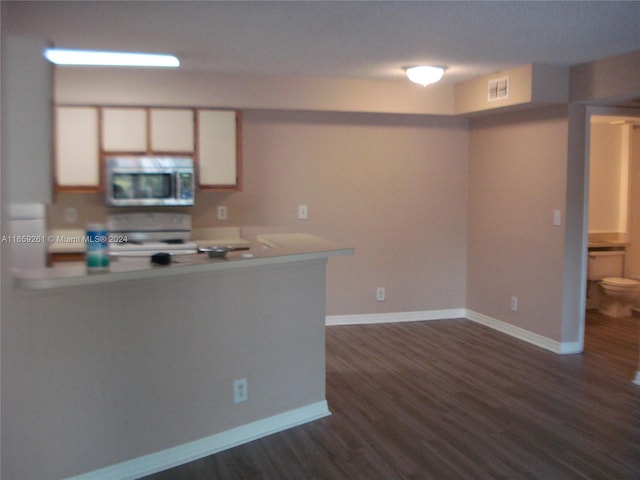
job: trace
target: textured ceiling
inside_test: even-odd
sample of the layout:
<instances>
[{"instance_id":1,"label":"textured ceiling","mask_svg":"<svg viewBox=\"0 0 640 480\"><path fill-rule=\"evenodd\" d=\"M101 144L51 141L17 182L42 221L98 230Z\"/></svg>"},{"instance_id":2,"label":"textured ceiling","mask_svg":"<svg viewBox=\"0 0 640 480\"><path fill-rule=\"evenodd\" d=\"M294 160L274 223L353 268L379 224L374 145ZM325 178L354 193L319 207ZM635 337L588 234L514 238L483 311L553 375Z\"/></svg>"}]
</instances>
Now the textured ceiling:
<instances>
[{"instance_id":1,"label":"textured ceiling","mask_svg":"<svg viewBox=\"0 0 640 480\"><path fill-rule=\"evenodd\" d=\"M544 63L564 66L577 64L640 49L640 1L615 2L483 1L463 2L343 1L277 1L146 1L140 2L94 1L5 2L9 30L24 35L42 37L60 47L170 52L181 57L185 69L204 70L222 73L272 74L377 79L401 78L404 66L424 63L447 66L444 82L453 83L514 66L531 63Z\"/></svg>"}]
</instances>

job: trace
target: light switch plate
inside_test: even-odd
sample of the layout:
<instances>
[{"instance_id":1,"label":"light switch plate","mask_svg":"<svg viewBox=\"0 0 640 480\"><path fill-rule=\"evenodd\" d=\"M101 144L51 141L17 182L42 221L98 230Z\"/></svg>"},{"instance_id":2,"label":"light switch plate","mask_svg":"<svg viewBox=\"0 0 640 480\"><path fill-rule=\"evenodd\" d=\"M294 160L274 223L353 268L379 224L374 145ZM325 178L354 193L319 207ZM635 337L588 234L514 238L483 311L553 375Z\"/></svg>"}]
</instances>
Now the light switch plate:
<instances>
[{"instance_id":1,"label":"light switch plate","mask_svg":"<svg viewBox=\"0 0 640 480\"><path fill-rule=\"evenodd\" d=\"M300 204L302 205L298 205L298 219L303 220L309 219L308 218L308 206L305 204Z\"/></svg>"}]
</instances>

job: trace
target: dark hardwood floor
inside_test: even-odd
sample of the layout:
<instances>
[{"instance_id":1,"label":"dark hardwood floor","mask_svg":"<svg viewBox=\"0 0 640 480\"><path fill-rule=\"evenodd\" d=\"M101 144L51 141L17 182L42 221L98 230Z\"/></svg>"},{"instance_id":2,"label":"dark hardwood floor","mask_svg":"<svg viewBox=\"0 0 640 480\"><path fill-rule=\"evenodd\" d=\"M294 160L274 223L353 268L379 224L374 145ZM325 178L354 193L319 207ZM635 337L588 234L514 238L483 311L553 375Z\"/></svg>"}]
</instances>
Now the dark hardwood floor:
<instances>
[{"instance_id":1,"label":"dark hardwood floor","mask_svg":"<svg viewBox=\"0 0 640 480\"><path fill-rule=\"evenodd\" d=\"M587 319L584 354L559 356L466 320L449 320L365 326L336 326L327 328L327 396L332 416L145 478L149 480L310 480L529 479L562 480L567 479L640 480L640 387L631 382L638 368L640 318L614 320L591 313Z\"/></svg>"}]
</instances>

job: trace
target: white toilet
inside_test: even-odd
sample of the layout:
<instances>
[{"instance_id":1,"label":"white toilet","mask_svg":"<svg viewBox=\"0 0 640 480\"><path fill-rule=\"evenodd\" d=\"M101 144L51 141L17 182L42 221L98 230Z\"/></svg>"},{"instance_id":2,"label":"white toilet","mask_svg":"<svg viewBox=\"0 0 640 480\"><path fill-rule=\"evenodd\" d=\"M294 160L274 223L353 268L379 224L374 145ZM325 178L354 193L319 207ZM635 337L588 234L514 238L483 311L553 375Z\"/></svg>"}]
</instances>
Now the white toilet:
<instances>
[{"instance_id":1,"label":"white toilet","mask_svg":"<svg viewBox=\"0 0 640 480\"><path fill-rule=\"evenodd\" d=\"M631 306L640 296L640 281L623 278L625 250L619 250L608 251L589 251L588 266L588 279L592 282L599 282L600 292L597 302L599 312L610 317L617 318L632 316Z\"/></svg>"}]
</instances>

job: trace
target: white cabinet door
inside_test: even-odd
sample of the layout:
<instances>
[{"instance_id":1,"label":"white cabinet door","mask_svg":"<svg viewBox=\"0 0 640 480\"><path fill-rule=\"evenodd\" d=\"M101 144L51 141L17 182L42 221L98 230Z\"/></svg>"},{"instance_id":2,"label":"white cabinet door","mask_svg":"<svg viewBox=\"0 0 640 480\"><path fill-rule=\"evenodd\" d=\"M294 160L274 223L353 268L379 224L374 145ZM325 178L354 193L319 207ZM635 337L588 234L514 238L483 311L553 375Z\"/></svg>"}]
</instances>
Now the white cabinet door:
<instances>
[{"instance_id":1,"label":"white cabinet door","mask_svg":"<svg viewBox=\"0 0 640 480\"><path fill-rule=\"evenodd\" d=\"M141 108L102 108L102 149L107 152L122 152L143 153L147 151L147 109Z\"/></svg>"},{"instance_id":2,"label":"white cabinet door","mask_svg":"<svg viewBox=\"0 0 640 480\"><path fill-rule=\"evenodd\" d=\"M198 150L199 172L199 186L204 188L211 187L232 187L238 185L238 170L236 116L236 111L198 110Z\"/></svg>"},{"instance_id":3,"label":"white cabinet door","mask_svg":"<svg viewBox=\"0 0 640 480\"><path fill-rule=\"evenodd\" d=\"M100 186L98 109L93 107L56 107L55 112L55 157L56 187L64 189L71 189L81 187L98 190Z\"/></svg>"},{"instance_id":4,"label":"white cabinet door","mask_svg":"<svg viewBox=\"0 0 640 480\"><path fill-rule=\"evenodd\" d=\"M150 109L150 141L151 151L156 152L194 153L194 114L193 110L187 109Z\"/></svg>"}]
</instances>

